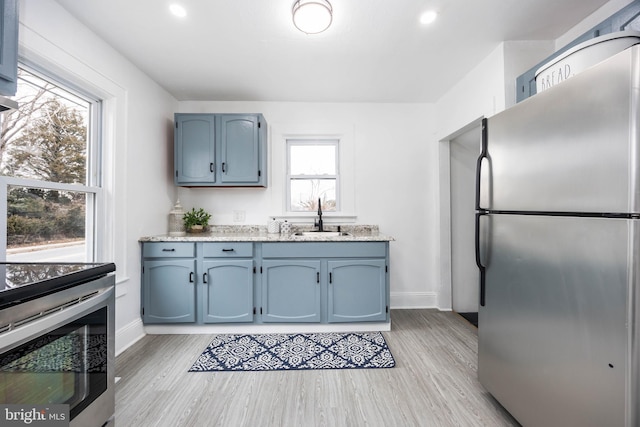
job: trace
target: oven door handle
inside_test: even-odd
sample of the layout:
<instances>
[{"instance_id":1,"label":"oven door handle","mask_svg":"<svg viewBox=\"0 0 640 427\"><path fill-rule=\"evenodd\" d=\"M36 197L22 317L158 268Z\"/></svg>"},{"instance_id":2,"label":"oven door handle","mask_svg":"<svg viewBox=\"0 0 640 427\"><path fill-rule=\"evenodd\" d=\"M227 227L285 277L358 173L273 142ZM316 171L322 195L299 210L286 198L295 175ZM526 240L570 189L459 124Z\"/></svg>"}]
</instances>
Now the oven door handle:
<instances>
[{"instance_id":1,"label":"oven door handle","mask_svg":"<svg viewBox=\"0 0 640 427\"><path fill-rule=\"evenodd\" d=\"M0 348L0 353L3 353L19 346L31 340L35 337L43 335L65 324L82 317L99 309L107 305L110 299L114 298L114 286L110 287L95 295L80 302L35 319L6 332L1 335L3 345Z\"/></svg>"}]
</instances>

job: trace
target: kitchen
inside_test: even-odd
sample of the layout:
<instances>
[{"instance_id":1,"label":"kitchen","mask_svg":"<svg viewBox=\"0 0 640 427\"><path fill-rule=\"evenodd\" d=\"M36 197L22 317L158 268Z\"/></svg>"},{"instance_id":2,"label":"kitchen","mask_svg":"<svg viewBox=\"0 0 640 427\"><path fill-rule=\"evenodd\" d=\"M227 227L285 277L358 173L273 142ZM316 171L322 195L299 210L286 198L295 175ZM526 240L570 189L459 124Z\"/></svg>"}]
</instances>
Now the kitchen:
<instances>
[{"instance_id":1,"label":"kitchen","mask_svg":"<svg viewBox=\"0 0 640 427\"><path fill-rule=\"evenodd\" d=\"M351 167L345 172L352 181L353 211L335 222L354 220L362 224L379 224L381 231L396 238L391 244L392 269L390 273L392 309L434 308L451 310L451 286L447 279L450 262L443 247L448 228L445 205L448 196L442 193L448 171L441 166L450 136L482 116L490 116L513 104L515 88L511 86L516 77L554 51L627 5L629 1L595 2L559 33L532 41L497 41L470 60L471 65L452 73L446 89L431 101L368 97L354 94L339 102L322 96L325 88L316 82L315 99L296 99L295 94L288 94L287 98L258 100L247 94L236 100L233 93L201 99L198 88L183 87L188 96L178 99L64 9L61 4L72 8L72 2L24 1L20 4L20 46L22 54L53 68L86 81L104 96L108 127L105 158L106 217L105 246L106 259L116 264L116 354L121 354L146 333L140 315L140 238L167 232L167 215L178 197L185 207L202 206L212 212L214 224L234 224L234 211L245 212L244 224L265 224L268 216L281 214L283 196L277 171L282 170L282 135L299 132L338 133L349 143ZM173 116L175 112L212 113L261 112L270 124L270 185L265 189L184 189L173 186ZM160 62L179 54L167 48ZM181 81L180 73L168 76L171 81ZM267 76L263 84L268 86L275 76ZM289 16L280 18L283 25L289 23ZM397 190L409 187L421 192Z\"/></svg>"}]
</instances>

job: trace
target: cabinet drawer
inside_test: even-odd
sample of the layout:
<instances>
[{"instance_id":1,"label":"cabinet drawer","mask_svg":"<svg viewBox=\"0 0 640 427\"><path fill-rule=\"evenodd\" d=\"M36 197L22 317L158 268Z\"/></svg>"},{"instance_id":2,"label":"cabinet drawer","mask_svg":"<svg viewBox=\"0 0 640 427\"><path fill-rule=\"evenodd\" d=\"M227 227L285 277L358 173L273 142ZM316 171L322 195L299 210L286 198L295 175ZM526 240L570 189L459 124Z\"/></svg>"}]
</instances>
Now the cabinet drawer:
<instances>
[{"instance_id":1,"label":"cabinet drawer","mask_svg":"<svg viewBox=\"0 0 640 427\"><path fill-rule=\"evenodd\" d=\"M203 256L206 257L253 257L253 243L247 242L217 242L215 243L203 243Z\"/></svg>"},{"instance_id":2,"label":"cabinet drawer","mask_svg":"<svg viewBox=\"0 0 640 427\"><path fill-rule=\"evenodd\" d=\"M319 257L386 257L386 252L387 242L297 242L295 243L264 243L262 246L262 254L264 258L280 258Z\"/></svg>"},{"instance_id":3,"label":"cabinet drawer","mask_svg":"<svg viewBox=\"0 0 640 427\"><path fill-rule=\"evenodd\" d=\"M143 257L148 258L161 257L159 258L188 257L195 257L195 244L191 243L157 242L159 243L143 243Z\"/></svg>"}]
</instances>

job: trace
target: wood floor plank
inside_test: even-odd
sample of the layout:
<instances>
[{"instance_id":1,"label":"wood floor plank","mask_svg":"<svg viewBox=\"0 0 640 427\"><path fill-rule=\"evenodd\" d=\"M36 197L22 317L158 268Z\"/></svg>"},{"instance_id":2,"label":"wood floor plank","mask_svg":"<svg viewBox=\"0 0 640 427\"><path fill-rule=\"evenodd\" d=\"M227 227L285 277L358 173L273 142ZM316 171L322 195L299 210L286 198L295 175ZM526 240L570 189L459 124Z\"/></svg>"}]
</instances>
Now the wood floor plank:
<instances>
[{"instance_id":1,"label":"wood floor plank","mask_svg":"<svg viewBox=\"0 0 640 427\"><path fill-rule=\"evenodd\" d=\"M392 330L383 334L396 361L396 367L389 369L367 369L243 372L188 372L189 368L212 339L211 335L148 335L117 357L115 374L122 379L116 384L116 425L121 426L199 427L204 426L312 426L325 427L378 426L391 427L428 426L495 427L520 425L482 388L477 379L477 330L457 314L432 310L392 310Z\"/></svg>"}]
</instances>

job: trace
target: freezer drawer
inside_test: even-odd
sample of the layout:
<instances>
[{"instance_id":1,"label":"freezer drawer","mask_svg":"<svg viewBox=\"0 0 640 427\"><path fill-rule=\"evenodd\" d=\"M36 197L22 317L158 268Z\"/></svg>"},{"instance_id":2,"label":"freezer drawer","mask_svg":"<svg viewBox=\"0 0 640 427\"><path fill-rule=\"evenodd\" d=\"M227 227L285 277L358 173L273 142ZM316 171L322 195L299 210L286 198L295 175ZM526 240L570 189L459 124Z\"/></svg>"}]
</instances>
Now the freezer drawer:
<instances>
[{"instance_id":1,"label":"freezer drawer","mask_svg":"<svg viewBox=\"0 0 640 427\"><path fill-rule=\"evenodd\" d=\"M638 168L640 154L638 120L640 116L638 94L640 74L638 67L640 47L633 47L576 76L505 111L487 119L486 130L487 157L483 159L481 166L482 185L480 208L496 211L579 212L614 213L640 212Z\"/></svg>"},{"instance_id":2,"label":"freezer drawer","mask_svg":"<svg viewBox=\"0 0 640 427\"><path fill-rule=\"evenodd\" d=\"M627 297L630 280L629 236L634 225L631 220L519 215L488 215L480 219L481 245L480 257L486 268L485 304L479 311L479 360L478 371L480 382L525 426L578 426L582 427L625 426L625 381L629 360L627 319L628 307Z\"/></svg>"}]
</instances>

